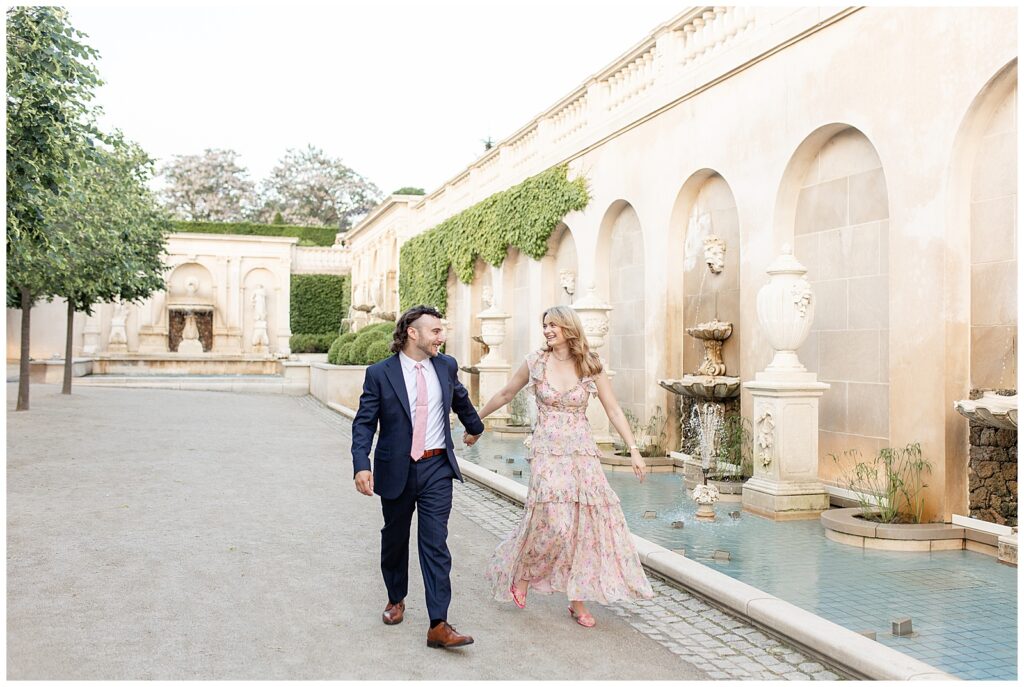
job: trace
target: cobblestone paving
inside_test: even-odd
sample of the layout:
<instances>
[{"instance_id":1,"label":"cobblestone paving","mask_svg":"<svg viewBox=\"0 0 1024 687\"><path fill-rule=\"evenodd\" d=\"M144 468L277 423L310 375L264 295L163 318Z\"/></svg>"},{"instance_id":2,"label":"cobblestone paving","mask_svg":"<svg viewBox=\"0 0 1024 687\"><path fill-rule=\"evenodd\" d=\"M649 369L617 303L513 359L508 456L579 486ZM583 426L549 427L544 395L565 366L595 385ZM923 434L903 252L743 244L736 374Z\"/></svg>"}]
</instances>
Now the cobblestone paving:
<instances>
[{"instance_id":1,"label":"cobblestone paving","mask_svg":"<svg viewBox=\"0 0 1024 687\"><path fill-rule=\"evenodd\" d=\"M816 659L709 604L704 600L670 584L648 571L655 598L634 603L618 603L606 607L647 637L661 644L684 661L706 672L710 678L728 680L842 680L850 678L840 670ZM453 507L462 515L498 537L503 537L515 527L521 517L522 507L476 484L455 482ZM323 406L311 396L296 400L312 409L326 423L351 437L351 422Z\"/></svg>"},{"instance_id":2,"label":"cobblestone paving","mask_svg":"<svg viewBox=\"0 0 1024 687\"><path fill-rule=\"evenodd\" d=\"M634 603L618 603L606 607L643 634L661 644L684 661L706 672L709 678L735 680L841 680L849 678L838 669L825 664L696 597L647 572L656 597ZM522 512L521 507L476 484L456 482L453 507L461 514L498 537L504 537L518 522Z\"/></svg>"}]
</instances>

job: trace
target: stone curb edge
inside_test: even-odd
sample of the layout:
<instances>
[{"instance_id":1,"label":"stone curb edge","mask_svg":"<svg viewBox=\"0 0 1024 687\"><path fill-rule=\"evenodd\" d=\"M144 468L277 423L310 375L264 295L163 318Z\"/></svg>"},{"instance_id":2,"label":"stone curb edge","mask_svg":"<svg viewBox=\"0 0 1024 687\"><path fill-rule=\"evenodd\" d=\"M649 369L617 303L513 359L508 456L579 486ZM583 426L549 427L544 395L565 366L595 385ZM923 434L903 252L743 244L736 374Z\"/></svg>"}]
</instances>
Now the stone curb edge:
<instances>
[{"instance_id":1,"label":"stone curb edge","mask_svg":"<svg viewBox=\"0 0 1024 687\"><path fill-rule=\"evenodd\" d=\"M779 634L787 639L814 651L854 674L877 680L954 680L958 678L891 648L685 557L636 535L632 535L642 562L648 568ZM464 477L521 504L525 502L527 489L524 485L460 458L458 462Z\"/></svg>"}]
</instances>

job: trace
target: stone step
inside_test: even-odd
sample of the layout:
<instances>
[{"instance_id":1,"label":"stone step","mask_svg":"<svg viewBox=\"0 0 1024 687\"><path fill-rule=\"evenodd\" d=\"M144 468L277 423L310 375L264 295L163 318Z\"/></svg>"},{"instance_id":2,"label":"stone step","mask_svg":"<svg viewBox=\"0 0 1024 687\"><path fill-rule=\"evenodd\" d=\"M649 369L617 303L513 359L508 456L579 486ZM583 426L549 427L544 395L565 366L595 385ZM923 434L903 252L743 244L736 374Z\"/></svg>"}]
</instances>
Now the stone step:
<instances>
[{"instance_id":1,"label":"stone step","mask_svg":"<svg viewBox=\"0 0 1024 687\"><path fill-rule=\"evenodd\" d=\"M287 379L279 375L178 375L154 376L134 375L90 375L75 379L74 384L81 386L164 389L207 391L224 391L228 392L282 394L296 396L306 395L309 391L307 382Z\"/></svg>"}]
</instances>

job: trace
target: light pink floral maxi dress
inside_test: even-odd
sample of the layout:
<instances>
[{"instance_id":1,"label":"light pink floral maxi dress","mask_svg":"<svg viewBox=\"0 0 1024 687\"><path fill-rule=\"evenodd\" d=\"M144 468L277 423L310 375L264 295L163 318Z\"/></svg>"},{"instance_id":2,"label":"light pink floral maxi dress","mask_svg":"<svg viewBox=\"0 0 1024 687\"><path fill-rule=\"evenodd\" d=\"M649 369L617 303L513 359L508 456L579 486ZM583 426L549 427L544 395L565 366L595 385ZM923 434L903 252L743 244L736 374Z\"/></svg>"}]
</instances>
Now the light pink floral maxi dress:
<instances>
[{"instance_id":1,"label":"light pink floral maxi dress","mask_svg":"<svg viewBox=\"0 0 1024 687\"><path fill-rule=\"evenodd\" d=\"M597 395L596 381L586 376L572 388L562 393L547 382L545 371L548 353L542 350L526 356L530 379L527 387L536 395L538 416L530 447L531 476L523 518L515 530L497 547L486 570L496 600L512 600L509 588L514 579L527 579L529 592L565 592L571 600L591 600L602 603L653 597L653 592L645 575L622 512L617 494L611 489L601 467L598 450L585 414L590 394Z\"/></svg>"}]
</instances>

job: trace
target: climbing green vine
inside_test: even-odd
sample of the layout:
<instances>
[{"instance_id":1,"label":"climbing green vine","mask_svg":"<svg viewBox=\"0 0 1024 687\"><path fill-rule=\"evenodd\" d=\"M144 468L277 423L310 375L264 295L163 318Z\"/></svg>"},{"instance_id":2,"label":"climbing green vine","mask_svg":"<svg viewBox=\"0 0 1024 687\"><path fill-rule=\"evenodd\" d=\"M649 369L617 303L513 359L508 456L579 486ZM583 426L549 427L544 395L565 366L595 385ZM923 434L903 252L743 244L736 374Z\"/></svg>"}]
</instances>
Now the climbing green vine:
<instances>
[{"instance_id":1,"label":"climbing green vine","mask_svg":"<svg viewBox=\"0 0 1024 687\"><path fill-rule=\"evenodd\" d=\"M401 248L399 290L402 309L418 304L429 304L445 313L447 302L447 278L450 265L461 282L472 283L477 256L493 266L501 266L511 245L537 261L546 254L548 238L567 213L584 209L590 201L584 176L569 182L567 165L560 165L527 179L515 186L494 194L405 243Z\"/></svg>"}]
</instances>

